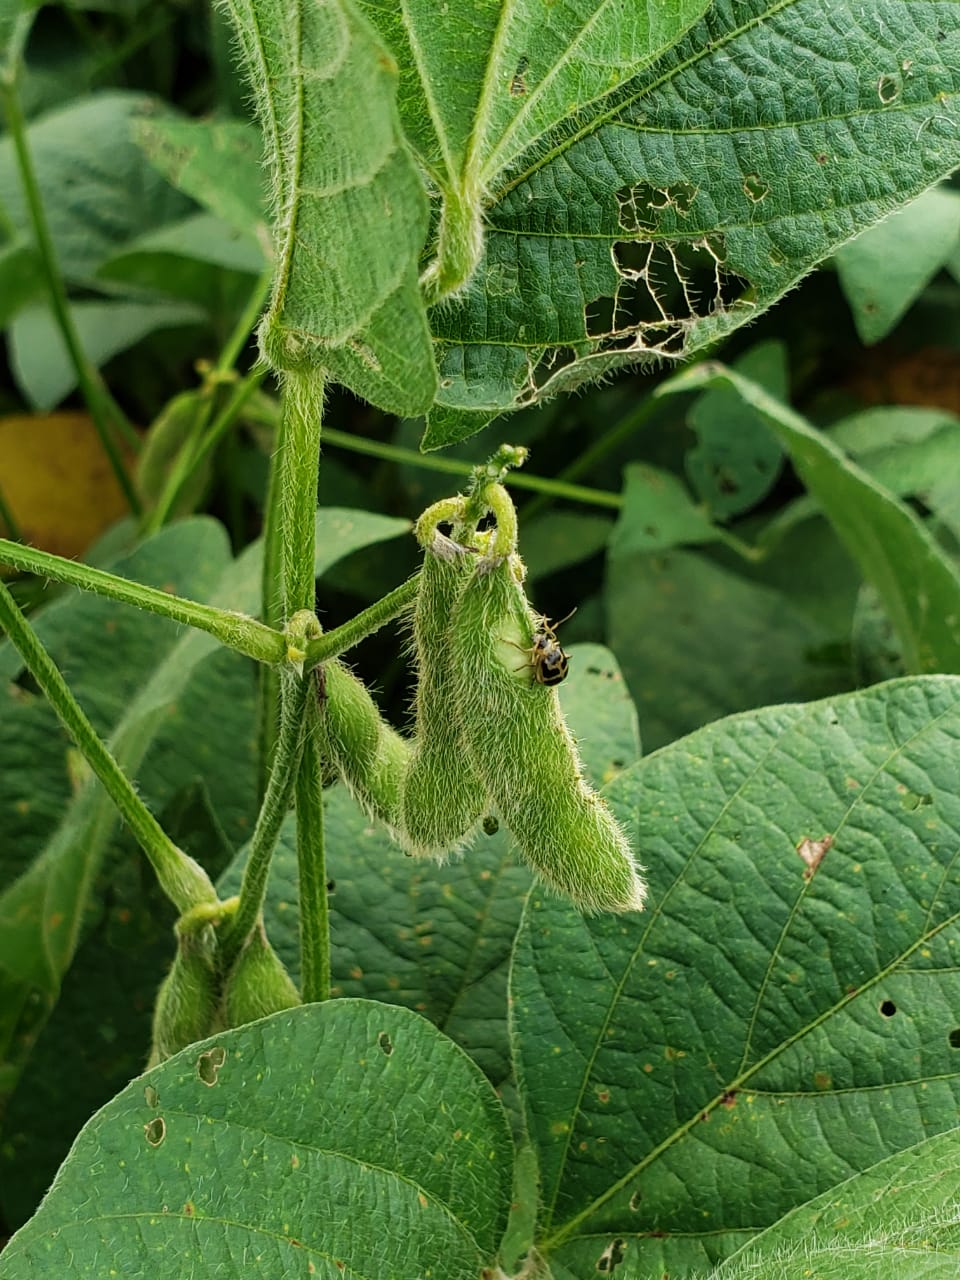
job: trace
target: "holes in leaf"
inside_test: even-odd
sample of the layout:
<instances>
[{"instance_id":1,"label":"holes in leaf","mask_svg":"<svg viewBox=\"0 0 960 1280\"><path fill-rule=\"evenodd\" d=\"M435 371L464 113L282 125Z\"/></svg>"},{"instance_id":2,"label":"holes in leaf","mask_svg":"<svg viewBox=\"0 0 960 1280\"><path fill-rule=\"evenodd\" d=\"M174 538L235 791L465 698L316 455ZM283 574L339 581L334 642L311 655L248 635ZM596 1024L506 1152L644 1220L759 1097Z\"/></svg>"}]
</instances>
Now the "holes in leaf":
<instances>
[{"instance_id":1,"label":"holes in leaf","mask_svg":"<svg viewBox=\"0 0 960 1280\"><path fill-rule=\"evenodd\" d=\"M596 1270L601 1273L609 1275L623 1262L626 1250L626 1243L621 1237L612 1241L601 1255L596 1264Z\"/></svg>"},{"instance_id":2,"label":"holes in leaf","mask_svg":"<svg viewBox=\"0 0 960 1280\"><path fill-rule=\"evenodd\" d=\"M515 97L519 96L523 96L528 92L525 78L525 74L529 66L529 57L523 54L518 61L515 71L510 83L510 94Z\"/></svg>"},{"instance_id":3,"label":"holes in leaf","mask_svg":"<svg viewBox=\"0 0 960 1280\"><path fill-rule=\"evenodd\" d=\"M960 1049L960 1028L955 1028L948 1034L948 1041L951 1048L956 1049Z\"/></svg>"},{"instance_id":4,"label":"holes in leaf","mask_svg":"<svg viewBox=\"0 0 960 1280\"><path fill-rule=\"evenodd\" d=\"M156 1089L151 1085L146 1085L144 1091L144 1098L147 1106L153 1108L157 1107L159 1103L159 1095Z\"/></svg>"},{"instance_id":5,"label":"holes in leaf","mask_svg":"<svg viewBox=\"0 0 960 1280\"><path fill-rule=\"evenodd\" d=\"M639 233L666 230L676 230L678 219L687 216L697 193L697 188L686 182L657 186L649 183L641 182L620 189L616 194L618 206L618 220L622 228L629 233Z\"/></svg>"},{"instance_id":6,"label":"holes in leaf","mask_svg":"<svg viewBox=\"0 0 960 1280\"><path fill-rule=\"evenodd\" d=\"M144 1130L147 1143L153 1147L157 1147L164 1141L166 1128L164 1119L158 1116L153 1118L144 1126Z\"/></svg>"},{"instance_id":7,"label":"holes in leaf","mask_svg":"<svg viewBox=\"0 0 960 1280\"><path fill-rule=\"evenodd\" d=\"M499 822L495 815L488 815L484 817L482 824L482 829L487 836L494 836L499 830Z\"/></svg>"},{"instance_id":8,"label":"holes in leaf","mask_svg":"<svg viewBox=\"0 0 960 1280\"><path fill-rule=\"evenodd\" d=\"M334 893L336 889L336 883L334 879L329 879L326 883L326 889L328 894Z\"/></svg>"},{"instance_id":9,"label":"holes in leaf","mask_svg":"<svg viewBox=\"0 0 960 1280\"><path fill-rule=\"evenodd\" d=\"M616 242L613 249L614 261L623 281L617 293L613 329L621 332L628 329L643 330L644 344L652 348L662 348L680 323L705 318L747 301L752 290L748 281L725 268L725 250L722 237L716 236L693 241L677 242L642 240Z\"/></svg>"},{"instance_id":10,"label":"holes in leaf","mask_svg":"<svg viewBox=\"0 0 960 1280\"><path fill-rule=\"evenodd\" d=\"M394 1048L392 1041L388 1033L381 1031L377 1037L377 1044L385 1056L390 1056Z\"/></svg>"},{"instance_id":11,"label":"holes in leaf","mask_svg":"<svg viewBox=\"0 0 960 1280\"><path fill-rule=\"evenodd\" d=\"M883 1017L888 1018L894 1016L897 1012L897 1007L894 1001L886 999L879 1005L879 1011Z\"/></svg>"},{"instance_id":12,"label":"holes in leaf","mask_svg":"<svg viewBox=\"0 0 960 1280\"><path fill-rule=\"evenodd\" d=\"M767 197L770 190L769 184L756 173L746 174L743 181L743 190L748 199L753 202L758 203Z\"/></svg>"},{"instance_id":13,"label":"holes in leaf","mask_svg":"<svg viewBox=\"0 0 960 1280\"><path fill-rule=\"evenodd\" d=\"M642 1193L637 1191L631 1195L628 1208L633 1212L638 1212L643 1198Z\"/></svg>"},{"instance_id":14,"label":"holes in leaf","mask_svg":"<svg viewBox=\"0 0 960 1280\"><path fill-rule=\"evenodd\" d=\"M201 1081L210 1088L217 1083L219 1071L226 1059L226 1052L221 1046L215 1046L200 1054L197 1060L197 1074Z\"/></svg>"},{"instance_id":15,"label":"holes in leaf","mask_svg":"<svg viewBox=\"0 0 960 1280\"><path fill-rule=\"evenodd\" d=\"M888 74L884 74L879 77L877 88L877 93L882 105L889 105L899 97L902 91L902 83L899 76Z\"/></svg>"}]
</instances>

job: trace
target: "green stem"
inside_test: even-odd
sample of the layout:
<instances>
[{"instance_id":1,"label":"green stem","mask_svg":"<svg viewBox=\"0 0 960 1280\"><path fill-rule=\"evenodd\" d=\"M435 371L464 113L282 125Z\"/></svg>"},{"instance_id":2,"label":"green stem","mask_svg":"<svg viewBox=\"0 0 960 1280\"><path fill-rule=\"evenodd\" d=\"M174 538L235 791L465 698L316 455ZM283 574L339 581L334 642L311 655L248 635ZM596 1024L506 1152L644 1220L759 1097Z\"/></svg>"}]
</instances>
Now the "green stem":
<instances>
[{"instance_id":1,"label":"green stem","mask_svg":"<svg viewBox=\"0 0 960 1280\"><path fill-rule=\"evenodd\" d=\"M320 1002L330 997L330 933L325 861L322 767L318 741L318 707L316 697L308 697L305 719L304 741L296 787L297 841L299 880L299 915L302 997L305 1002ZM306 682L318 693L316 677Z\"/></svg>"},{"instance_id":2,"label":"green stem","mask_svg":"<svg viewBox=\"0 0 960 1280\"><path fill-rule=\"evenodd\" d=\"M656 414L659 406L652 396L648 396L634 410L627 414L608 431L604 432L595 442L564 467L555 479L556 484L565 486L576 477L582 475L618 447ZM548 506L552 496L563 496L544 490L522 508L520 514L523 521L528 522Z\"/></svg>"},{"instance_id":3,"label":"green stem","mask_svg":"<svg viewBox=\"0 0 960 1280\"><path fill-rule=\"evenodd\" d=\"M260 920L272 857L284 818L288 812L297 777L303 745L304 713L308 694L314 687L314 679L301 676L288 667L281 677L281 719L270 775L251 841L235 914L222 940L222 958L225 972L233 964Z\"/></svg>"},{"instance_id":4,"label":"green stem","mask_svg":"<svg viewBox=\"0 0 960 1280\"><path fill-rule=\"evenodd\" d=\"M268 487L264 527L262 617L267 624L281 629L288 618L301 609L315 610L315 523L324 380L320 373L284 373L283 377L281 407ZM261 676L259 703L259 733L261 780L265 783L276 742L280 694L277 673L265 669Z\"/></svg>"},{"instance_id":5,"label":"green stem","mask_svg":"<svg viewBox=\"0 0 960 1280\"><path fill-rule=\"evenodd\" d=\"M0 93L38 249L44 266L52 309L73 366L81 392L113 471L131 509L136 514L140 513L140 504L117 445L117 436L134 450L139 449L139 438L104 384L98 371L85 355L70 309L65 285L59 266L28 144L27 133L15 80L2 79L0 83Z\"/></svg>"},{"instance_id":6,"label":"green stem","mask_svg":"<svg viewBox=\"0 0 960 1280\"><path fill-rule=\"evenodd\" d=\"M145 805L104 742L99 737L39 639L19 610L6 587L0 582L0 624L92 770L97 776L154 868L162 889L181 914L204 902L216 902L216 892L203 868L174 845Z\"/></svg>"},{"instance_id":7,"label":"green stem","mask_svg":"<svg viewBox=\"0 0 960 1280\"><path fill-rule=\"evenodd\" d=\"M456 476L471 476L475 468L474 464L421 454L415 450L370 439L325 426L323 433L324 444L389 461ZM621 495L612 492L569 483L561 479L511 472L503 481L509 487L529 490L554 498L614 509L622 505ZM534 506L536 499L529 506Z\"/></svg>"},{"instance_id":8,"label":"green stem","mask_svg":"<svg viewBox=\"0 0 960 1280\"><path fill-rule=\"evenodd\" d=\"M246 345L269 297L274 275L274 264L270 262L259 277L247 300L246 304L235 324L222 349L215 368L218 373L224 374L233 368Z\"/></svg>"},{"instance_id":9,"label":"green stem","mask_svg":"<svg viewBox=\"0 0 960 1280\"><path fill-rule=\"evenodd\" d=\"M223 644L262 663L277 663L285 660L286 642L283 635L255 619L175 596L158 589L134 582L78 562L73 561L5 539L0 539L0 563L56 581L63 582L171 619L213 635Z\"/></svg>"},{"instance_id":10,"label":"green stem","mask_svg":"<svg viewBox=\"0 0 960 1280\"><path fill-rule=\"evenodd\" d=\"M305 669L309 670L344 653L412 607L416 599L419 586L419 573L344 624L307 643Z\"/></svg>"}]
</instances>

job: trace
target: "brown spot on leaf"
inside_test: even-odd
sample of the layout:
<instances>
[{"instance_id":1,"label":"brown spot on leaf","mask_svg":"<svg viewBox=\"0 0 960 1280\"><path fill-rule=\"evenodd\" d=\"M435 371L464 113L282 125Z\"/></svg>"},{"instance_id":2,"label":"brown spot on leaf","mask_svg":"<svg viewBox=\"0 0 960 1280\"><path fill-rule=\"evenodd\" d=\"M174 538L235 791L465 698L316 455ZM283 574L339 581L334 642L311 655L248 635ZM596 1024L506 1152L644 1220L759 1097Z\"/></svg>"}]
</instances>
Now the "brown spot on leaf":
<instances>
[{"instance_id":1,"label":"brown spot on leaf","mask_svg":"<svg viewBox=\"0 0 960 1280\"><path fill-rule=\"evenodd\" d=\"M825 855L833 845L834 839L832 835L826 834L818 841L805 836L795 845L796 851L806 865L803 874L804 880L809 881L816 872Z\"/></svg>"}]
</instances>

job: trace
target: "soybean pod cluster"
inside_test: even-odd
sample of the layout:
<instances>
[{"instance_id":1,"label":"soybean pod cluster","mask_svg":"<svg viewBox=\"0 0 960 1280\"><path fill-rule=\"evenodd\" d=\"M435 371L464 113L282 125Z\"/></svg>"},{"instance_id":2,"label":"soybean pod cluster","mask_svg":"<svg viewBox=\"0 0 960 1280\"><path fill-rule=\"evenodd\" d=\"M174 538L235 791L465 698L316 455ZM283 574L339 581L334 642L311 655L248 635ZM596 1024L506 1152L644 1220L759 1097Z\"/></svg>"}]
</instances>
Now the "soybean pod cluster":
<instances>
[{"instance_id":1,"label":"soybean pod cluster","mask_svg":"<svg viewBox=\"0 0 960 1280\"><path fill-rule=\"evenodd\" d=\"M494 813L510 828L522 856L540 877L585 911L641 910L646 888L626 835L602 798L588 784L554 686L564 677L567 661L549 625L530 606L523 587L524 568L517 550L517 522L512 500L498 479L488 480L481 467L472 492L436 503L419 518L415 531L424 555L413 619L413 645L416 668L415 723L412 737L404 738L383 721L362 684L339 662L327 665L322 749L369 814L384 823L408 854L442 860L465 846Z\"/></svg>"}]
</instances>

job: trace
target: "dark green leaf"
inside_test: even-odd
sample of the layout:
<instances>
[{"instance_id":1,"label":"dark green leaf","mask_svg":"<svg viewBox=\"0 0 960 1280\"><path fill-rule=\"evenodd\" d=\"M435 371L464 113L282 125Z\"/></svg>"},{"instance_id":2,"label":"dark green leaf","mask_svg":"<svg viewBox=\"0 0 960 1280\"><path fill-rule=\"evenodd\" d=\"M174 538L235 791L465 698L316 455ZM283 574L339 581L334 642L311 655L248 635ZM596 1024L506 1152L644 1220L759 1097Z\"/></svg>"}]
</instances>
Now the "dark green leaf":
<instances>
[{"instance_id":1,"label":"dark green leaf","mask_svg":"<svg viewBox=\"0 0 960 1280\"><path fill-rule=\"evenodd\" d=\"M776 707L722 722L655 754L614 780L606 796L633 829L651 881L651 908L642 918L584 918L562 903L530 895L511 976L517 1068L531 1136L538 1150L543 1207L539 1243L558 1276L581 1277L612 1268L601 1260L622 1254L624 1280L704 1271L790 1211L888 1156L955 1125L960 1093L956 1044L960 1038L960 993L956 980L960 886L955 873L960 811L953 769L960 729L960 679L914 678L806 706Z\"/></svg>"},{"instance_id":2,"label":"dark green leaf","mask_svg":"<svg viewBox=\"0 0 960 1280\"><path fill-rule=\"evenodd\" d=\"M42 1208L0 1255L2 1280L57 1274L66 1280L99 1272L203 1280L235 1271L272 1280L282 1274L314 1272L383 1278L434 1274L448 1280L475 1280L482 1267L492 1262L505 1226L511 1184L512 1144L503 1111L480 1072L463 1053L424 1020L405 1010L364 1001L338 1001L291 1010L189 1048L131 1085L87 1124Z\"/></svg>"},{"instance_id":3,"label":"dark green leaf","mask_svg":"<svg viewBox=\"0 0 960 1280\"><path fill-rule=\"evenodd\" d=\"M484 251L470 288L432 312L441 377L436 424L431 416L424 447L436 447L475 431L497 414L592 381L625 364L687 355L710 344L765 310L826 255L949 173L960 161L960 140L944 106L960 88L960 12L934 0L714 0L700 21L679 38L701 4L659 6L662 25L654 36L643 31L651 6L627 6L631 21L613 20L610 6L596 3L556 6L547 17L539 6L515 5L501 28L499 5L483 5L465 35L459 9L451 3L446 23L434 6L367 6L402 62L404 119L425 167L442 192L482 193ZM589 56L572 36L583 31L606 45Z\"/></svg>"},{"instance_id":4,"label":"dark green leaf","mask_svg":"<svg viewBox=\"0 0 960 1280\"><path fill-rule=\"evenodd\" d=\"M781 470L783 450L760 416L745 406L741 397L729 388L715 388L699 397L688 413L688 423L698 437L698 445L686 455L687 476L714 518L723 520L747 511L763 499L773 487ZM766 342L752 348L734 366L746 376L751 377L777 398L787 399L789 388L786 350L781 342Z\"/></svg>"}]
</instances>

